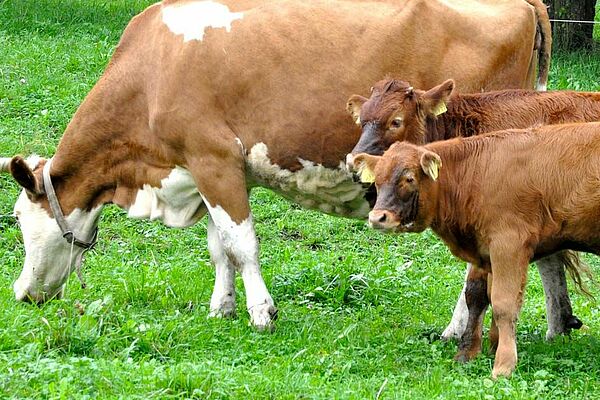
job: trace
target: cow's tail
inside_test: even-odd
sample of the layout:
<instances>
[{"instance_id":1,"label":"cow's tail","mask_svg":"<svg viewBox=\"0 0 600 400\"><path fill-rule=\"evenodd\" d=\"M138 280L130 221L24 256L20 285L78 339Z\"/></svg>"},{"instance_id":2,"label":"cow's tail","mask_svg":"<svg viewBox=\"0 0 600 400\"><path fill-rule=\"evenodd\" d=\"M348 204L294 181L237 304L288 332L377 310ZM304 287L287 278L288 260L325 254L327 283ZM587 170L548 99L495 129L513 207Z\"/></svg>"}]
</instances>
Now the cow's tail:
<instances>
[{"instance_id":1,"label":"cow's tail","mask_svg":"<svg viewBox=\"0 0 600 400\"><path fill-rule=\"evenodd\" d=\"M591 283L596 284L590 269L581 259L578 252L572 251L562 251L557 254L562 262L576 286L581 292L591 298L595 298L593 296L586 286L581 275L584 275Z\"/></svg>"},{"instance_id":2,"label":"cow's tail","mask_svg":"<svg viewBox=\"0 0 600 400\"><path fill-rule=\"evenodd\" d=\"M534 6L537 22L537 31L534 49L538 51L538 76L536 88L539 91L546 91L549 72L552 43L552 30L546 5L540 0L526 0L533 8Z\"/></svg>"}]
</instances>

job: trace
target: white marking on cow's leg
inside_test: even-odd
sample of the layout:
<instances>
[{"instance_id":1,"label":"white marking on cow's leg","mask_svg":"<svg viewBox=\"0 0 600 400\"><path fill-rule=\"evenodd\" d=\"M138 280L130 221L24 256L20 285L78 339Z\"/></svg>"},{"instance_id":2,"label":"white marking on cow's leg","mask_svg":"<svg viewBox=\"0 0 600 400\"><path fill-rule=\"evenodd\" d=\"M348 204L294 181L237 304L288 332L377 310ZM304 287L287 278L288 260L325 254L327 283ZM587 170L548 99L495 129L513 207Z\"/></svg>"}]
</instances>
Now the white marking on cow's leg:
<instances>
[{"instance_id":1,"label":"white marking on cow's leg","mask_svg":"<svg viewBox=\"0 0 600 400\"><path fill-rule=\"evenodd\" d=\"M164 24L176 35L183 35L184 42L195 40L202 41L205 33L206 28L225 28L228 33L231 29L232 22L243 18L243 13L237 13L231 12L227 6L211 1L195 1L181 4L175 4L164 7L162 11L162 19Z\"/></svg>"},{"instance_id":2,"label":"white marking on cow's leg","mask_svg":"<svg viewBox=\"0 0 600 400\"><path fill-rule=\"evenodd\" d=\"M536 262L544 288L546 304L546 315L548 326L545 339L550 340L556 336L569 333L570 329L567 325L569 320L572 316L572 309L569 296L563 263L558 255L551 255Z\"/></svg>"},{"instance_id":3,"label":"white marking on cow's leg","mask_svg":"<svg viewBox=\"0 0 600 400\"><path fill-rule=\"evenodd\" d=\"M235 267L230 262L229 258L225 252L219 233L210 215L207 228L208 247L215 269L215 284L210 304L210 317L234 317L236 313L235 273Z\"/></svg>"},{"instance_id":4,"label":"white marking on cow's leg","mask_svg":"<svg viewBox=\"0 0 600 400\"><path fill-rule=\"evenodd\" d=\"M243 279L246 292L246 301L251 323L260 330L273 329L273 318L276 314L274 303L267 289L261 274L258 259L258 243L254 229L251 215L239 224L233 221L227 212L219 205L212 207L208 201L204 199L207 208L217 230L223 248L229 259L240 271Z\"/></svg>"},{"instance_id":5,"label":"white marking on cow's leg","mask_svg":"<svg viewBox=\"0 0 600 400\"><path fill-rule=\"evenodd\" d=\"M537 91L541 91L543 92L547 91L547 85L546 83L542 83L544 84L538 82L536 89Z\"/></svg>"},{"instance_id":6,"label":"white marking on cow's leg","mask_svg":"<svg viewBox=\"0 0 600 400\"><path fill-rule=\"evenodd\" d=\"M443 340L448 340L454 338L461 338L466 328L468 320L469 313L466 301L466 297L465 295L467 284L467 278L472 267L472 264L468 263L465 275L465 280L463 288L460 294L455 307L454 310L451 321L443 332L441 336Z\"/></svg>"}]
</instances>

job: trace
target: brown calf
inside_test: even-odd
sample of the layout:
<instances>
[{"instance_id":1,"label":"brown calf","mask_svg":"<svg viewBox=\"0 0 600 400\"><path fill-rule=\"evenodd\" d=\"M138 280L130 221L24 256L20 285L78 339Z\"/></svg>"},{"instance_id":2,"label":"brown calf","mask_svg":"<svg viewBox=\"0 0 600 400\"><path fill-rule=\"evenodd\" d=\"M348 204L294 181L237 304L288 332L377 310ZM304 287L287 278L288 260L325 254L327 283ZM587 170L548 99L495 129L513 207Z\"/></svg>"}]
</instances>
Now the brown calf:
<instances>
[{"instance_id":1,"label":"brown calf","mask_svg":"<svg viewBox=\"0 0 600 400\"><path fill-rule=\"evenodd\" d=\"M454 255L472 264L483 274L475 291L486 293L486 275L490 272L491 284L488 289L493 309L491 337L492 348L497 348L493 376L510 375L517 363L515 324L521 307L529 262L561 250L569 249L600 254L600 229L596 222L600 217L600 123L547 126L522 130L508 130L470 138L460 138L418 146L404 142L394 144L382 157L363 154L356 156L356 163L374 172L378 193L377 202L369 217L369 224L376 229L393 232L420 232L429 227L447 244ZM466 297L469 310L476 313L467 328L457 358L467 360L480 353L482 317L487 305L480 293Z\"/></svg>"},{"instance_id":2,"label":"brown calf","mask_svg":"<svg viewBox=\"0 0 600 400\"><path fill-rule=\"evenodd\" d=\"M374 85L370 99L355 95L348 100L347 109L357 123L363 127L361 137L351 154L366 153L380 155L394 142L403 140L417 144L421 144L458 137L472 136L497 130L574 122L587 122L600 121L600 93L565 91L542 92L530 90L505 90L468 94L453 94L455 86L454 80L449 80L427 91L413 89L409 83L399 80L390 79L379 81Z\"/></svg>"}]
</instances>

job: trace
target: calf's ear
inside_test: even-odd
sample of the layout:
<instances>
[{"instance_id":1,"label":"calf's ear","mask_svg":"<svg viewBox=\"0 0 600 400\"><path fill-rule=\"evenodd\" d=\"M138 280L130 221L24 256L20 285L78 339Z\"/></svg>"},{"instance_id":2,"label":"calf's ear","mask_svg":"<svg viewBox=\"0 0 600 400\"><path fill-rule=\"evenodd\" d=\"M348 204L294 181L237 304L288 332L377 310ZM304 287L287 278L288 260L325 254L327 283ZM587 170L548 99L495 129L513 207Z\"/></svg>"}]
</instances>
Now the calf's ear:
<instances>
[{"instance_id":1,"label":"calf's ear","mask_svg":"<svg viewBox=\"0 0 600 400\"><path fill-rule=\"evenodd\" d=\"M366 183L371 183L375 182L375 175L374 171L377 164L381 158L381 156L377 156L371 155L365 153L361 153L354 157L353 161L356 168L360 177L361 182Z\"/></svg>"},{"instance_id":2,"label":"calf's ear","mask_svg":"<svg viewBox=\"0 0 600 400\"><path fill-rule=\"evenodd\" d=\"M436 153L426 150L425 150L421 156L420 161L421 166L425 174L430 177L433 181L437 180L439 174L439 170L442 166L442 162L440 157Z\"/></svg>"},{"instance_id":3,"label":"calf's ear","mask_svg":"<svg viewBox=\"0 0 600 400\"><path fill-rule=\"evenodd\" d=\"M12 175L15 180L25 189L31 193L38 195L43 193L40 183L27 163L26 160L19 156L14 156L10 162L9 168Z\"/></svg>"},{"instance_id":4,"label":"calf's ear","mask_svg":"<svg viewBox=\"0 0 600 400\"><path fill-rule=\"evenodd\" d=\"M360 113L362 106L368 99L362 96L358 95L352 95L347 102L346 109L349 114L350 114L357 125L360 125L361 121L360 120Z\"/></svg>"},{"instance_id":5,"label":"calf's ear","mask_svg":"<svg viewBox=\"0 0 600 400\"><path fill-rule=\"evenodd\" d=\"M446 105L455 87L455 82L451 79L450 79L437 86L429 90L422 95L422 101L425 111L436 116L442 114L447 111Z\"/></svg>"}]
</instances>

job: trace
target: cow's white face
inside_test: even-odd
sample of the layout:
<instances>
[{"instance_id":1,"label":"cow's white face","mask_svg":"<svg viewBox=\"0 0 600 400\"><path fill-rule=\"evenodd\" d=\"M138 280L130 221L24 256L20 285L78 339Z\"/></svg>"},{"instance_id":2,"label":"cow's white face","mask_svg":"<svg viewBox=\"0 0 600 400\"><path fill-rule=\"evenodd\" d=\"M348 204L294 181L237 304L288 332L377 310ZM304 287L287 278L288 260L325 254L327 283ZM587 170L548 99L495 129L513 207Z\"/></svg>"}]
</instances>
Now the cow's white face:
<instances>
[{"instance_id":1,"label":"cow's white face","mask_svg":"<svg viewBox=\"0 0 600 400\"><path fill-rule=\"evenodd\" d=\"M62 296L64 285L68 277L75 268L75 261L84 250L77 246L72 246L63 238L60 228L56 222L41 205L30 200L24 189L20 195L15 205L14 211L22 231L25 249L25 260L23 270L13 286L16 299L22 301L43 302L52 298ZM89 212L77 209L65 218L78 239L91 240L102 206L98 207Z\"/></svg>"}]
</instances>

